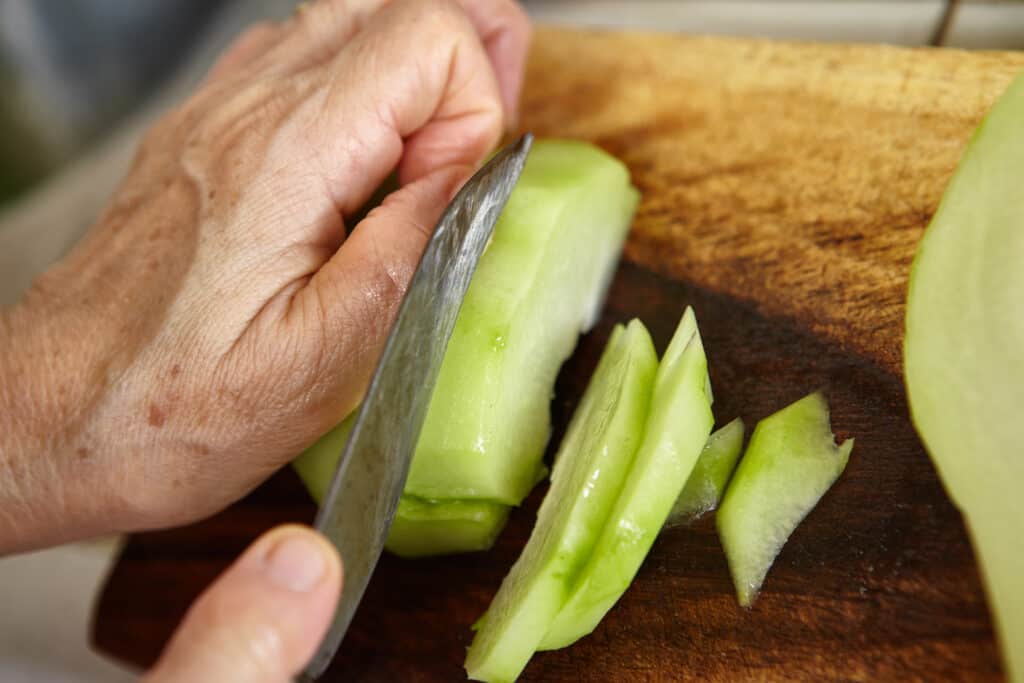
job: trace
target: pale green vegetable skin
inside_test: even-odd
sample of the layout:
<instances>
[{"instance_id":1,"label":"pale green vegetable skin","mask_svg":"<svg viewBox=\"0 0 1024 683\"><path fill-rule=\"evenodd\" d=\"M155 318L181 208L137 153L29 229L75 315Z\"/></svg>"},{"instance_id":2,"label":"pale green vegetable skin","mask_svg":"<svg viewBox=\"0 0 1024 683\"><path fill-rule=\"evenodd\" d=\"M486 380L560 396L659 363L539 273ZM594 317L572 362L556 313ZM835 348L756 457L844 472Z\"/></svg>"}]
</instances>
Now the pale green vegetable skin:
<instances>
[{"instance_id":1,"label":"pale green vegetable skin","mask_svg":"<svg viewBox=\"0 0 1024 683\"><path fill-rule=\"evenodd\" d=\"M467 656L466 667L470 679L501 683L517 679L567 596L574 576L579 572L605 522L640 443L657 365L656 353L646 329L636 320L625 329L617 328L605 350L558 451L551 479L551 488L541 504L536 523L526 547L502 583L477 631Z\"/></svg>"},{"instance_id":2,"label":"pale green vegetable skin","mask_svg":"<svg viewBox=\"0 0 1024 683\"><path fill-rule=\"evenodd\" d=\"M790 535L845 469L853 443L852 438L837 447L830 426L828 405L821 393L814 393L758 422L745 453L727 489L716 515L717 526L740 604L749 608L759 591L767 572Z\"/></svg>"},{"instance_id":3,"label":"pale green vegetable skin","mask_svg":"<svg viewBox=\"0 0 1024 683\"><path fill-rule=\"evenodd\" d=\"M737 418L711 434L694 468L672 510L666 523L670 525L690 523L716 508L738 461L742 448L744 432L744 424L740 418Z\"/></svg>"},{"instance_id":4,"label":"pale green vegetable skin","mask_svg":"<svg viewBox=\"0 0 1024 683\"><path fill-rule=\"evenodd\" d=\"M964 514L979 560L1010 680L1024 681L1024 501L1019 490L1024 481L1024 444L1020 429L1024 392L1024 130L1024 75L1018 77L990 112L971 141L923 239L911 272L904 353L907 388L913 420L951 497Z\"/></svg>"},{"instance_id":5,"label":"pale green vegetable skin","mask_svg":"<svg viewBox=\"0 0 1024 683\"><path fill-rule=\"evenodd\" d=\"M594 146L578 142L543 140L536 143L471 283L445 356L404 492L426 499L483 499L517 506L537 482L550 432L550 402L558 369L575 347L579 333L594 323L639 197L623 164Z\"/></svg>"},{"instance_id":6,"label":"pale green vegetable skin","mask_svg":"<svg viewBox=\"0 0 1024 683\"><path fill-rule=\"evenodd\" d=\"M687 308L657 373L650 409L643 431L643 439L612 510L584 567L573 580L569 597L550 626L538 649L547 650L565 647L593 631L604 616L628 588L655 540L699 457L713 425L706 359L693 310Z\"/></svg>"}]
</instances>

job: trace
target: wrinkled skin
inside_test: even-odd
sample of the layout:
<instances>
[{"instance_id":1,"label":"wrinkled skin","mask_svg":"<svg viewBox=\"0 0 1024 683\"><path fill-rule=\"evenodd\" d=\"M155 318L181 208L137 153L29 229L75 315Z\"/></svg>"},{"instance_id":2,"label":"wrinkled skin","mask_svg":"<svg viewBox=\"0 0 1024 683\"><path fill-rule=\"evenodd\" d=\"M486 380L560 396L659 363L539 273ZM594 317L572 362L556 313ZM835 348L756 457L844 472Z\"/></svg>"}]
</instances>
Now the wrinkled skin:
<instances>
[{"instance_id":1,"label":"wrinkled skin","mask_svg":"<svg viewBox=\"0 0 1024 683\"><path fill-rule=\"evenodd\" d=\"M0 435L4 464L12 473L0 485L0 549L19 549L99 533L179 524L208 515L242 496L330 428L354 406L363 391L428 234L452 194L498 142L517 98L528 28L520 9L507 0L414 1L329 0L305 6L287 23L254 27L221 59L199 91L146 134L132 168L94 227L70 255L41 276L18 306L3 313ZM395 166L403 186L356 226L346 224Z\"/></svg>"},{"instance_id":2,"label":"wrinkled skin","mask_svg":"<svg viewBox=\"0 0 1024 683\"><path fill-rule=\"evenodd\" d=\"M238 499L303 450L353 408L362 394L429 232L449 199L513 124L530 30L524 12L511 0L321 0L305 4L286 22L254 26L220 59L196 94L156 124L141 143L133 166L92 229L68 256L40 276L16 307L0 312L0 554L101 534L182 524L212 514ZM286 680L309 658L328 621L341 586L341 568L335 553L311 531L290 526L260 541L199 600L152 676L154 680ZM285 537L306 541L308 562L320 561L320 580L307 590L268 589L272 550ZM353 216L396 167L401 187L354 226Z\"/></svg>"}]
</instances>

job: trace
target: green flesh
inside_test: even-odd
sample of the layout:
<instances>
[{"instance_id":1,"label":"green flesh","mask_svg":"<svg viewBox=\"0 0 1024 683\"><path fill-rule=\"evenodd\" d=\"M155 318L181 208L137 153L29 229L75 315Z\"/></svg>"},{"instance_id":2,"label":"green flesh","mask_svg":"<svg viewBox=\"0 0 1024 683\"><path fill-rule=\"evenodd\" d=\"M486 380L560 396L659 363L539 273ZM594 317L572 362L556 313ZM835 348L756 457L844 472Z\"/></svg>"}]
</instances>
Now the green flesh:
<instances>
[{"instance_id":1,"label":"green flesh","mask_svg":"<svg viewBox=\"0 0 1024 683\"><path fill-rule=\"evenodd\" d=\"M648 333L641 323L634 320L626 329L616 328L561 444L552 474L550 489L539 510L537 522L527 544L498 591L478 629L467 656L466 669L471 679L497 683L516 680L568 596L571 585L588 557L619 492L624 477L640 443L658 361Z\"/></svg>"},{"instance_id":2,"label":"green flesh","mask_svg":"<svg viewBox=\"0 0 1024 683\"><path fill-rule=\"evenodd\" d=\"M737 418L711 434L667 520L667 524L681 524L690 523L716 508L738 461L742 448L744 432L744 425L741 418Z\"/></svg>"},{"instance_id":3,"label":"green flesh","mask_svg":"<svg viewBox=\"0 0 1024 683\"><path fill-rule=\"evenodd\" d=\"M541 459L550 433L549 405L558 369L574 348L579 333L589 328L598 316L639 196L629 182L627 168L594 146L574 141L542 140L535 142L525 168L473 278L446 353L387 548L407 557L488 549L507 520L507 505L518 505L533 486L547 474ZM324 498L349 429L341 424L295 460L294 466L316 500Z\"/></svg>"},{"instance_id":4,"label":"green flesh","mask_svg":"<svg viewBox=\"0 0 1024 683\"><path fill-rule=\"evenodd\" d=\"M728 562L740 604L748 608L756 596L770 567L790 535L845 469L853 443L852 438L837 447L830 428L828 406L822 394L814 393L757 423L745 453L728 486L716 516L717 528Z\"/></svg>"},{"instance_id":5,"label":"green flesh","mask_svg":"<svg viewBox=\"0 0 1024 683\"><path fill-rule=\"evenodd\" d=\"M1024 401L1024 174L1024 74L1013 83L976 132L921 243L910 277L904 350L907 388L913 420L952 499L964 514L979 560L1010 680L1024 681L1024 501L1019 492L1024 479L1024 447L1018 426Z\"/></svg>"},{"instance_id":6,"label":"green flesh","mask_svg":"<svg viewBox=\"0 0 1024 683\"><path fill-rule=\"evenodd\" d=\"M486 550L490 548L507 521L509 507L488 501L465 501L453 500L427 501L403 494L385 548L394 554L405 557L415 557ZM354 413L328 433L293 462L293 466L315 500L321 504L354 421Z\"/></svg>"},{"instance_id":7,"label":"green flesh","mask_svg":"<svg viewBox=\"0 0 1024 683\"><path fill-rule=\"evenodd\" d=\"M483 499L517 506L536 483L550 431L549 405L558 369L574 348L579 334L595 320L639 197L623 164L591 145L573 141L537 141L470 286L446 353L406 487L406 493L428 499Z\"/></svg>"},{"instance_id":8,"label":"green flesh","mask_svg":"<svg viewBox=\"0 0 1024 683\"><path fill-rule=\"evenodd\" d=\"M477 551L490 549L507 520L510 507L485 501L424 501L408 496L402 496L400 503L386 543L387 550L400 557L416 557Z\"/></svg>"},{"instance_id":9,"label":"green flesh","mask_svg":"<svg viewBox=\"0 0 1024 683\"><path fill-rule=\"evenodd\" d=\"M630 585L663 525L699 457L713 425L705 354L693 312L688 307L658 370L649 413L643 432L643 440L593 549L572 585L568 599L547 631L538 649L546 650L564 647L590 633Z\"/></svg>"}]
</instances>

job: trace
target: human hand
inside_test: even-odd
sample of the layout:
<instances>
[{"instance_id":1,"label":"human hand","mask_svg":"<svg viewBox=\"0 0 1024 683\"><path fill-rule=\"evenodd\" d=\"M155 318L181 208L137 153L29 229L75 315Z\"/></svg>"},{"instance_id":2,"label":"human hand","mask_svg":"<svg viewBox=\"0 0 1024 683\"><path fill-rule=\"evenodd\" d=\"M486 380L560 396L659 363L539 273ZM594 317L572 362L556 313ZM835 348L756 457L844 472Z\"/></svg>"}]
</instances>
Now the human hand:
<instances>
[{"instance_id":1,"label":"human hand","mask_svg":"<svg viewBox=\"0 0 1024 683\"><path fill-rule=\"evenodd\" d=\"M146 135L132 169L93 229L69 256L41 277L19 305L0 317L0 487L0 551L32 547L89 535L179 524L213 513L242 496L340 420L361 397L428 234L453 193L495 145L511 119L520 86L529 29L526 17L512 0L319 0L286 22L253 28L222 58L198 92ZM395 167L402 186L345 236L348 222Z\"/></svg>"},{"instance_id":2,"label":"human hand","mask_svg":"<svg viewBox=\"0 0 1024 683\"><path fill-rule=\"evenodd\" d=\"M329 626L341 590L342 574L337 554L324 538L306 527L286 526L270 531L255 542L193 605L152 671L143 679L145 683L191 683L197 681L216 681L224 683L288 683L309 661Z\"/></svg>"}]
</instances>

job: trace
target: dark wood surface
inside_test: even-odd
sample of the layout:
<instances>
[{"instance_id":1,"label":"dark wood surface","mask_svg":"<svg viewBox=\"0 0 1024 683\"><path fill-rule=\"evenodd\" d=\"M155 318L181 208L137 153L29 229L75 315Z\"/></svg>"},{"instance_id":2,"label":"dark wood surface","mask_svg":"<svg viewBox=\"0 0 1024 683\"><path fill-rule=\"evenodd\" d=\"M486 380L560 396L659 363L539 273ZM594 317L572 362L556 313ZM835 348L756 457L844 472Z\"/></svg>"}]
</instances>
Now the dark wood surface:
<instances>
[{"instance_id":1,"label":"dark wood surface","mask_svg":"<svg viewBox=\"0 0 1024 683\"><path fill-rule=\"evenodd\" d=\"M557 440L614 323L640 317L663 350L686 303L695 307L707 346L719 424L741 414L749 424L817 388L827 389L838 438L857 437L848 469L784 547L751 611L738 607L711 518L663 532L629 591L593 634L567 650L535 655L522 681L746 681L1002 680L999 661L976 567L959 513L950 505L908 418L899 362L906 277L913 250L975 125L1024 59L1018 54L988 54L548 31L538 34L524 99L525 125L540 134L591 138L626 160L645 196L602 320L562 370L553 407ZM543 486L515 513L493 552L412 562L384 557L328 680L459 681L471 623L482 613L529 534ZM310 521L315 511L294 475L287 469L230 509L198 525L132 537L100 596L93 635L99 649L136 664L151 664L191 601L259 532L285 521Z\"/></svg>"}]
</instances>

